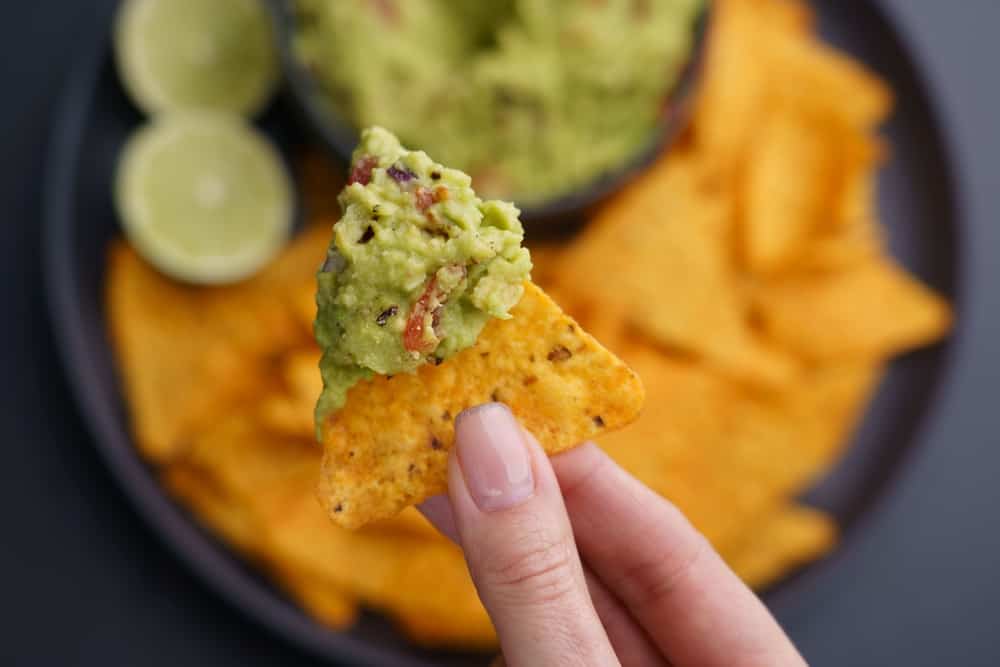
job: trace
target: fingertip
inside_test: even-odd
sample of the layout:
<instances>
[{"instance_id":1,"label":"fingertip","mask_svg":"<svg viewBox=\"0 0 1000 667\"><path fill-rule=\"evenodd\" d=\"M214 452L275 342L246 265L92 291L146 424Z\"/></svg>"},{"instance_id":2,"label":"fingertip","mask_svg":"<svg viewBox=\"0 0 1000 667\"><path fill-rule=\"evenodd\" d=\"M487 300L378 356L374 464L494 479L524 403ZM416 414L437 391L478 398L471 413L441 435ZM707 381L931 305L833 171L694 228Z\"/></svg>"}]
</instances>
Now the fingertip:
<instances>
[{"instance_id":1,"label":"fingertip","mask_svg":"<svg viewBox=\"0 0 1000 667\"><path fill-rule=\"evenodd\" d=\"M458 534L449 498L445 495L438 495L427 499L416 507L436 529L452 541L458 543Z\"/></svg>"}]
</instances>

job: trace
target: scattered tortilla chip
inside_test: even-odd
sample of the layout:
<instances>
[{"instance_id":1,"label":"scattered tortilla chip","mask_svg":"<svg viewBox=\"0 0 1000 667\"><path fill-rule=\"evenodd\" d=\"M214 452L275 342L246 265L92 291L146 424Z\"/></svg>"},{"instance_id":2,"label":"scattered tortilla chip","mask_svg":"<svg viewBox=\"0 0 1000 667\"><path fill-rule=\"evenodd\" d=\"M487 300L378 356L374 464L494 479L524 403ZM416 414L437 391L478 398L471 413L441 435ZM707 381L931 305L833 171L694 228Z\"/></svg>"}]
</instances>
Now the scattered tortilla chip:
<instances>
[{"instance_id":1,"label":"scattered tortilla chip","mask_svg":"<svg viewBox=\"0 0 1000 667\"><path fill-rule=\"evenodd\" d=\"M622 319L666 347L675 348L700 357L738 379L765 386L787 384L797 371L791 359L757 340L747 323L747 309L726 241L730 209L727 200L715 196L697 162L688 154L672 153L606 205L583 234L563 256L559 269L559 282L573 288L611 319Z\"/></svg>"},{"instance_id":2,"label":"scattered tortilla chip","mask_svg":"<svg viewBox=\"0 0 1000 667\"><path fill-rule=\"evenodd\" d=\"M526 428L534 433L549 454L559 452L605 431L620 428L637 417L643 398L643 387L635 374L569 318L538 287L526 282L524 295L508 320L490 320L476 344L437 366L425 365L415 373L364 380L349 391L347 404L323 423L324 458L319 492L335 522L353 529L378 518L385 518L446 489L447 456L454 438L453 418L466 408L495 400L507 404Z\"/></svg>"},{"instance_id":3,"label":"scattered tortilla chip","mask_svg":"<svg viewBox=\"0 0 1000 667\"><path fill-rule=\"evenodd\" d=\"M802 491L831 463L846 443L880 375L879 369L866 364L837 364L808 370L793 386L776 395L757 395L740 388L700 364L668 355L634 339L617 350L642 378L647 392L646 406L636 423L599 439L599 443L618 462L648 486L673 501L718 549L726 546L755 525L775 504Z\"/></svg>"},{"instance_id":4,"label":"scattered tortilla chip","mask_svg":"<svg viewBox=\"0 0 1000 667\"><path fill-rule=\"evenodd\" d=\"M460 550L441 536L430 539L428 529L414 509L362 531L348 531L332 524L314 494L320 453L311 439L279 439L258 426L247 406L215 425L193 442L184 462L171 468L197 470L197 479L210 480L212 494L200 492L195 509L208 512L208 520L220 529L233 522L234 515L252 527L254 553L284 581L317 582L323 589L302 602L327 622L333 614L344 611L334 595L337 591L349 600L355 598L394 617L418 640L464 647L493 647L496 637L468 575ZM292 584L288 589L297 596L302 592Z\"/></svg>"},{"instance_id":5,"label":"scattered tortilla chip","mask_svg":"<svg viewBox=\"0 0 1000 667\"><path fill-rule=\"evenodd\" d=\"M320 579L313 579L298 573L285 573L275 568L274 573L281 583L315 620L332 629L337 630L346 628L353 624L359 614L358 604L356 600L339 589Z\"/></svg>"},{"instance_id":6,"label":"scattered tortilla chip","mask_svg":"<svg viewBox=\"0 0 1000 667\"><path fill-rule=\"evenodd\" d=\"M764 330L776 341L806 359L817 360L855 358L881 359L937 340L945 334L951 323L950 308L940 296L914 279L890 259L880 258L853 265L843 271L827 274L811 274L785 278L762 285L756 290L757 311Z\"/></svg>"},{"instance_id":7,"label":"scattered tortilla chip","mask_svg":"<svg viewBox=\"0 0 1000 667\"><path fill-rule=\"evenodd\" d=\"M290 290L297 284L315 284L314 272L324 256L327 231L313 228L299 236L277 260L255 277L237 285L208 288L179 284L159 274L121 241L110 248L107 287L109 326L118 359L118 368L130 404L133 429L144 455L160 463L175 457L202 424L212 421L230 405L258 391L265 382L266 358L277 350L308 341L288 306Z\"/></svg>"},{"instance_id":8,"label":"scattered tortilla chip","mask_svg":"<svg viewBox=\"0 0 1000 667\"><path fill-rule=\"evenodd\" d=\"M744 199L745 213L744 238L747 263L752 270L766 272L783 267L808 238L825 224L829 226L833 200L840 166L836 143L839 134L835 128L827 131L814 127L809 118L777 110L770 115L762 124L753 142L752 155L746 170Z\"/></svg>"},{"instance_id":9,"label":"scattered tortilla chip","mask_svg":"<svg viewBox=\"0 0 1000 667\"><path fill-rule=\"evenodd\" d=\"M477 596L459 549L446 540L431 541L404 535L365 530L352 532L332 525L312 493L300 495L297 502L282 508L266 523L267 541L270 557L346 590L374 608L385 612L398 621L413 639L421 642L460 647L493 647L496 642L493 627Z\"/></svg>"},{"instance_id":10,"label":"scattered tortilla chip","mask_svg":"<svg viewBox=\"0 0 1000 667\"><path fill-rule=\"evenodd\" d=\"M315 404L322 390L322 379L319 368L320 351L314 346L290 352L281 362L281 388L265 398L260 407L261 419L267 427L285 435L307 438L314 438L315 429L313 417Z\"/></svg>"},{"instance_id":11,"label":"scattered tortilla chip","mask_svg":"<svg viewBox=\"0 0 1000 667\"><path fill-rule=\"evenodd\" d=\"M759 63L761 31L765 28L756 3L722 0L714 3L713 16L705 67L692 123L695 141L699 148L725 172L731 171L741 163L743 150L755 132L765 112L768 73Z\"/></svg>"},{"instance_id":12,"label":"scattered tortilla chip","mask_svg":"<svg viewBox=\"0 0 1000 667\"><path fill-rule=\"evenodd\" d=\"M252 515L246 507L234 503L204 475L193 469L182 465L174 465L167 468L160 477L162 482L172 494L195 512L200 521L245 554L256 554L260 552L258 534Z\"/></svg>"},{"instance_id":13,"label":"scattered tortilla chip","mask_svg":"<svg viewBox=\"0 0 1000 667\"><path fill-rule=\"evenodd\" d=\"M726 551L722 555L733 570L752 588L760 590L772 584L791 570L827 554L835 545L837 533L836 525L832 518L824 512L803 506L790 505L779 510L767 519L757 524L752 534L743 542Z\"/></svg>"},{"instance_id":14,"label":"scattered tortilla chip","mask_svg":"<svg viewBox=\"0 0 1000 667\"><path fill-rule=\"evenodd\" d=\"M565 252L565 244L553 241L538 243L526 243L531 253L532 267L531 278L534 283L542 287L555 284L558 273L559 260ZM558 299L554 297L557 303L560 303Z\"/></svg>"},{"instance_id":15,"label":"scattered tortilla chip","mask_svg":"<svg viewBox=\"0 0 1000 667\"><path fill-rule=\"evenodd\" d=\"M764 68L772 84L770 89L777 99L810 111L834 114L848 125L864 130L870 130L888 117L893 103L892 93L888 85L858 61L809 35L785 30L771 30L759 46L764 58L757 66Z\"/></svg>"}]
</instances>

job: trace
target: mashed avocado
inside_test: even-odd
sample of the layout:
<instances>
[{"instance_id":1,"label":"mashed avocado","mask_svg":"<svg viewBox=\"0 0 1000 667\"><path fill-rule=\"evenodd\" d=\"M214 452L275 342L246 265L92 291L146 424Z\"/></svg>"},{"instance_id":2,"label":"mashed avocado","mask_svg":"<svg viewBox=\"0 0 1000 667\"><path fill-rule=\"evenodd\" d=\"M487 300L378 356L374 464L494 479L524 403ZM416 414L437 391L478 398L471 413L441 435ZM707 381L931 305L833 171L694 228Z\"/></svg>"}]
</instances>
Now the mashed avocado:
<instances>
[{"instance_id":1,"label":"mashed avocado","mask_svg":"<svg viewBox=\"0 0 1000 667\"><path fill-rule=\"evenodd\" d=\"M424 363L441 361L473 344L490 317L507 318L510 309L519 301L531 267L529 251L521 246L523 231L516 208L507 202L479 200L466 173L438 165L423 152L405 150L394 135L378 127L365 130L353 157L349 182L338 198L344 215L334 226L328 255L318 275L316 338L324 352L320 367L325 386L316 408L317 424L330 412L343 406L349 387L372 374L411 373Z\"/></svg>"},{"instance_id":2,"label":"mashed avocado","mask_svg":"<svg viewBox=\"0 0 1000 667\"><path fill-rule=\"evenodd\" d=\"M376 124L391 128L405 143L429 150L436 158L472 174L479 192L531 203L589 183L605 171L619 166L644 145L691 50L694 22L706 0L298 0L297 49L300 58L320 77L334 106L359 127Z\"/></svg>"}]
</instances>

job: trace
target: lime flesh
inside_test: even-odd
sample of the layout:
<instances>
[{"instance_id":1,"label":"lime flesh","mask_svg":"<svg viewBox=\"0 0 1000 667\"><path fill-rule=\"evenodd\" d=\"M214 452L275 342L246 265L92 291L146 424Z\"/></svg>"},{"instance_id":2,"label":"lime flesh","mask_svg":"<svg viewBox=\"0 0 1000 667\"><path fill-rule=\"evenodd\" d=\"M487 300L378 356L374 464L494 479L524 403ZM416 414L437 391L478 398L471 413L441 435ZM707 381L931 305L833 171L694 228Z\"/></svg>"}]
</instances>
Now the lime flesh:
<instances>
[{"instance_id":1,"label":"lime flesh","mask_svg":"<svg viewBox=\"0 0 1000 667\"><path fill-rule=\"evenodd\" d=\"M279 251L290 235L293 204L292 184L281 159L272 144L243 120L231 114L193 113L161 115L134 134L122 153L117 170L115 188L116 205L127 237L145 258L164 273L189 283L211 284L234 282L252 275Z\"/></svg>"},{"instance_id":2,"label":"lime flesh","mask_svg":"<svg viewBox=\"0 0 1000 667\"><path fill-rule=\"evenodd\" d=\"M117 65L124 85L134 102L147 113L188 109L224 110L250 115L260 110L269 99L277 84L279 72L274 31L269 15L259 0L126 0L120 7L115 26L115 46Z\"/></svg>"}]
</instances>

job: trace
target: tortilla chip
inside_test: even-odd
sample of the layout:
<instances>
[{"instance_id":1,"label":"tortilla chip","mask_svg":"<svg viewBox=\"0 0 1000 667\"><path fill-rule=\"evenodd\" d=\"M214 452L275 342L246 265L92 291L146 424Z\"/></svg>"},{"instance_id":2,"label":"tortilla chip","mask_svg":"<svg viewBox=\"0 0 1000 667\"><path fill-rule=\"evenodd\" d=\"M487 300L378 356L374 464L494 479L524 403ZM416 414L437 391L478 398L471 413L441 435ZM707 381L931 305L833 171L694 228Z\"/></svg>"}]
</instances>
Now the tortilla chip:
<instances>
[{"instance_id":1,"label":"tortilla chip","mask_svg":"<svg viewBox=\"0 0 1000 667\"><path fill-rule=\"evenodd\" d=\"M531 254L532 266L531 278L534 283L544 289L558 282L559 261L565 251L566 246L564 242L549 241L540 243L527 243Z\"/></svg>"},{"instance_id":2,"label":"tortilla chip","mask_svg":"<svg viewBox=\"0 0 1000 667\"><path fill-rule=\"evenodd\" d=\"M949 306L939 295L914 279L891 259L879 258L855 264L840 272L825 274L805 274L762 284L756 291L756 306L763 328L774 340L807 360L821 360L857 358L878 360L940 339L950 327L951 315Z\"/></svg>"},{"instance_id":3,"label":"tortilla chip","mask_svg":"<svg viewBox=\"0 0 1000 667\"><path fill-rule=\"evenodd\" d=\"M733 570L751 587L759 590L774 583L788 572L829 552L836 543L837 529L834 520L824 512L803 506L789 505L755 526L748 539L721 554Z\"/></svg>"},{"instance_id":4,"label":"tortilla chip","mask_svg":"<svg viewBox=\"0 0 1000 667\"><path fill-rule=\"evenodd\" d=\"M476 594L459 549L433 531L423 518L412 509L363 531L348 531L332 524L314 494L320 453L311 440L277 438L256 424L249 404L210 428L193 442L183 463L172 466L171 470L191 469L214 490L211 496L202 492L198 498L215 501L213 506L200 502L195 508L228 538L235 534L213 519L221 516L228 522L234 515L251 528L255 556L275 570L283 581L311 582L323 589L306 594L292 583L289 588L320 620L339 621L346 609L336 598L337 594L386 612L424 641L467 647L493 647L496 636Z\"/></svg>"},{"instance_id":5,"label":"tortilla chip","mask_svg":"<svg viewBox=\"0 0 1000 667\"><path fill-rule=\"evenodd\" d=\"M834 196L840 165L836 142L840 133L834 128L825 128L802 116L779 110L770 114L759 129L746 170L744 193L745 219L744 229L745 253L748 265L753 271L766 272L786 266L799 247L834 215Z\"/></svg>"},{"instance_id":6,"label":"tortilla chip","mask_svg":"<svg viewBox=\"0 0 1000 667\"><path fill-rule=\"evenodd\" d=\"M642 378L648 395L642 415L633 425L597 440L610 456L646 485L674 502L718 549L727 546L756 524L756 520L813 482L845 447L861 412L880 376L880 369L867 364L840 363L807 370L793 386L778 394L760 395L745 390L691 360L670 356L638 340L631 340L617 350Z\"/></svg>"},{"instance_id":7,"label":"tortilla chip","mask_svg":"<svg viewBox=\"0 0 1000 667\"><path fill-rule=\"evenodd\" d=\"M132 423L138 444L149 459L162 463L175 457L198 427L215 419L232 404L256 393L265 382L267 357L284 348L308 342L307 334L297 324L288 299L295 286L305 284L315 291L315 271L324 254L329 231L313 227L298 237L273 263L255 277L240 284L221 287L196 287L176 283L158 273L121 241L110 247L107 288L110 334L115 343L119 369L131 410Z\"/></svg>"},{"instance_id":8,"label":"tortilla chip","mask_svg":"<svg viewBox=\"0 0 1000 667\"><path fill-rule=\"evenodd\" d=\"M773 92L778 99L810 111L833 114L848 125L863 130L870 130L887 118L893 105L892 91L887 84L852 57L810 36L797 35L788 31L773 31L761 45L765 58L760 66L766 67L773 83Z\"/></svg>"},{"instance_id":9,"label":"tortilla chip","mask_svg":"<svg viewBox=\"0 0 1000 667\"><path fill-rule=\"evenodd\" d=\"M714 3L712 23L705 66L692 124L695 141L701 151L707 155L724 171L732 170L741 163L743 150L755 132L764 115L767 90L767 71L759 64L759 44L763 23L756 3L739 0L722 0Z\"/></svg>"},{"instance_id":10,"label":"tortilla chip","mask_svg":"<svg viewBox=\"0 0 1000 667\"><path fill-rule=\"evenodd\" d=\"M315 620L332 629L339 630L352 626L359 614L359 608L356 600L341 590L320 579L314 579L296 572L285 572L275 568L274 573L282 585L302 606Z\"/></svg>"},{"instance_id":11,"label":"tortilla chip","mask_svg":"<svg viewBox=\"0 0 1000 667\"><path fill-rule=\"evenodd\" d=\"M415 373L364 380L350 390L346 405L323 424L324 457L319 492L335 523L354 529L376 519L385 518L446 489L447 456L454 439L454 417L467 408L494 400L507 404L527 429L534 433L549 454L559 452L607 430L618 429L636 418L644 396L639 378L566 315L536 286L525 282L525 293L509 319L489 321L475 345L437 366L425 365Z\"/></svg>"},{"instance_id":12,"label":"tortilla chip","mask_svg":"<svg viewBox=\"0 0 1000 667\"><path fill-rule=\"evenodd\" d=\"M333 526L312 493L302 493L296 501L277 510L265 524L270 558L355 595L366 604L385 612L400 622L402 627L422 642L467 647L492 647L496 641L492 625L479 600L459 549L447 540L431 541L376 531L350 531Z\"/></svg>"},{"instance_id":13,"label":"tortilla chip","mask_svg":"<svg viewBox=\"0 0 1000 667\"><path fill-rule=\"evenodd\" d=\"M714 193L708 176L688 153L672 153L605 206L573 246L564 253L559 269L559 283L571 287L591 304L582 308L604 310L606 319L623 320L663 346L697 356L735 378L765 387L790 383L797 369L790 359L756 339L747 322L747 306L733 265L729 243L730 203Z\"/></svg>"},{"instance_id":14,"label":"tortilla chip","mask_svg":"<svg viewBox=\"0 0 1000 667\"><path fill-rule=\"evenodd\" d=\"M184 465L172 465L162 472L161 481L171 493L194 512L198 520L242 552L252 555L259 553L259 535L252 516L246 507L236 503L231 503L226 494L218 489L209 478L197 471Z\"/></svg>"},{"instance_id":15,"label":"tortilla chip","mask_svg":"<svg viewBox=\"0 0 1000 667\"><path fill-rule=\"evenodd\" d=\"M316 346L292 351L281 362L281 388L265 398L260 405L260 416L264 425L278 433L295 437L308 438L315 438L314 416L314 407L322 389L322 379L319 369L320 350Z\"/></svg>"}]
</instances>

